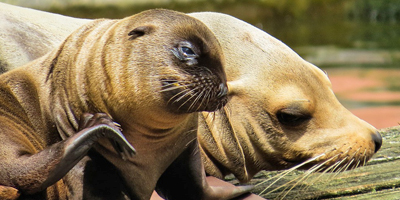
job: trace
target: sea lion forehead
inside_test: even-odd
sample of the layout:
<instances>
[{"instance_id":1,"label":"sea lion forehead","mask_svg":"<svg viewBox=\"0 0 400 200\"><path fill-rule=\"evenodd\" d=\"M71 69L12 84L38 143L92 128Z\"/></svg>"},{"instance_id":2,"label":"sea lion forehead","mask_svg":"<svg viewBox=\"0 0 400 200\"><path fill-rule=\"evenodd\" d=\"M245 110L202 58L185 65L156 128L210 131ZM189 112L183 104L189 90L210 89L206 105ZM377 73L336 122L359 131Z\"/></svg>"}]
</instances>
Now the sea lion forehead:
<instances>
[{"instance_id":1,"label":"sea lion forehead","mask_svg":"<svg viewBox=\"0 0 400 200\"><path fill-rule=\"evenodd\" d=\"M176 21L180 20L181 17L185 18L190 17L183 13L176 11L165 9L152 9L144 11L143 11L137 14L133 15L127 18L133 18L137 21L148 21L161 22L172 21Z\"/></svg>"},{"instance_id":2,"label":"sea lion forehead","mask_svg":"<svg viewBox=\"0 0 400 200\"><path fill-rule=\"evenodd\" d=\"M222 51L217 39L213 33L204 23L199 20L184 13L179 12L171 10L163 9L151 9L126 18L129 24L129 30L130 26L145 26L150 27L150 32L155 31L158 35L163 38L172 38L174 41L169 41L176 44L182 41L186 41L196 43L199 47L203 47L202 51L205 52L213 51L212 53L221 55Z\"/></svg>"},{"instance_id":3,"label":"sea lion forehead","mask_svg":"<svg viewBox=\"0 0 400 200\"><path fill-rule=\"evenodd\" d=\"M168 28L171 30L179 28L184 29L183 31L189 27L194 27L195 30L201 28L203 29L208 27L200 21L184 13L176 11L164 9L152 9L150 10L144 11L134 15L126 18L127 20L131 20L133 23L137 22L141 23L146 24L146 23Z\"/></svg>"}]
</instances>

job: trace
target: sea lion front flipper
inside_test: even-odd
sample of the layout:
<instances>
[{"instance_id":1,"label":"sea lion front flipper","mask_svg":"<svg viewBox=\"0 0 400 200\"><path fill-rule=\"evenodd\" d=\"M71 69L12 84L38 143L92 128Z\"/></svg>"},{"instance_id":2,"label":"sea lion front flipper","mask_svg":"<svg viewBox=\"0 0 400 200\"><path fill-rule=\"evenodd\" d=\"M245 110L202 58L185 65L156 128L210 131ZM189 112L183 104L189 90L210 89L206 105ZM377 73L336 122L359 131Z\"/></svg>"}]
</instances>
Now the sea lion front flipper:
<instances>
[{"instance_id":1,"label":"sea lion front flipper","mask_svg":"<svg viewBox=\"0 0 400 200\"><path fill-rule=\"evenodd\" d=\"M228 187L220 186L216 187L210 186L206 180L206 176L199 152L197 139L189 144L187 148L169 167L162 175L158 181L156 189L157 193L164 198L172 200L175 199L200 200L204 199L207 200L216 200L231 199L250 192L253 186L246 186Z\"/></svg>"},{"instance_id":2,"label":"sea lion front flipper","mask_svg":"<svg viewBox=\"0 0 400 200\"><path fill-rule=\"evenodd\" d=\"M113 121L112 120L109 116L103 113L98 113L94 115L88 113L84 113L81 117L79 126L79 130L81 130L86 127L93 127L96 122L96 119L102 119L102 123L114 128L112 132L106 132L105 131L104 136L109 138L110 142L113 146L114 148L124 160L129 158L133 156L136 152L133 146L129 143L121 132L122 130L119 124Z\"/></svg>"},{"instance_id":3,"label":"sea lion front flipper","mask_svg":"<svg viewBox=\"0 0 400 200\"><path fill-rule=\"evenodd\" d=\"M7 178L0 173L0 180L2 185L15 187L22 193L33 194L44 190L58 181L80 161L100 138L108 138L114 141L118 146L118 151L125 156L129 157L135 155L135 150L127 141L118 128L111 119L104 114L97 114L93 115L89 115L81 125L84 125L78 132L65 140L56 143L34 154L25 154L13 159L5 160L6 162L2 163L5 169L9 169Z\"/></svg>"},{"instance_id":4,"label":"sea lion front flipper","mask_svg":"<svg viewBox=\"0 0 400 200\"><path fill-rule=\"evenodd\" d=\"M60 179L77 163L81 160L99 139L104 137L109 138L115 149L119 153L123 159L131 158L136 152L135 150L122 134L118 125L109 118L107 114L101 113L94 114L94 115L85 113L87 114L82 115L80 122L80 127L78 132L66 140L64 148L64 152L63 157L56 168L51 172L45 182L44 182L42 187L45 188L53 184Z\"/></svg>"}]
</instances>

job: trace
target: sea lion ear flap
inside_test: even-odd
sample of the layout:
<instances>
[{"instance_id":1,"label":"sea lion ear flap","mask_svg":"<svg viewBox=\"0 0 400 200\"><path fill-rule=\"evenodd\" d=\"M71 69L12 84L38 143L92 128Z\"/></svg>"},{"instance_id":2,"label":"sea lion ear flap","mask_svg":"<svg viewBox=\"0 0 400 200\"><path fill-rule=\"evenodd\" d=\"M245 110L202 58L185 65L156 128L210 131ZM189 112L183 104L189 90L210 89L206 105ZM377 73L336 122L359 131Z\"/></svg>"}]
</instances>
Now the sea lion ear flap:
<instances>
[{"instance_id":1,"label":"sea lion ear flap","mask_svg":"<svg viewBox=\"0 0 400 200\"><path fill-rule=\"evenodd\" d=\"M146 25L148 26L141 26L137 27L128 33L128 36L132 36L128 39L132 40L139 37L143 36L143 35L151 33L154 29L154 27L150 25Z\"/></svg>"}]
</instances>

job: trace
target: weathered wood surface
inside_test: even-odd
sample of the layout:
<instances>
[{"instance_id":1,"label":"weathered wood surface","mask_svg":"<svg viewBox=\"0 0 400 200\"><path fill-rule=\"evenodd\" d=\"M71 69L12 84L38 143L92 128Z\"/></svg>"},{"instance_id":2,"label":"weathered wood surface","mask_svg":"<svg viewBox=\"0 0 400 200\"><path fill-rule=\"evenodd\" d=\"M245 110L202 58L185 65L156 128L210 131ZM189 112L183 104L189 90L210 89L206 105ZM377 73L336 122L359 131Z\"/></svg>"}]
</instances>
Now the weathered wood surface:
<instances>
[{"instance_id":1,"label":"weathered wood surface","mask_svg":"<svg viewBox=\"0 0 400 200\"><path fill-rule=\"evenodd\" d=\"M271 187L260 196L269 199L338 199L342 200L347 199L378 199L389 200L400 199L400 126L380 130L383 138L383 144L381 150L370 160L366 166L353 170L340 173L315 173L309 176L303 176L308 172L300 171L294 171L283 177L277 181L278 177L273 178L255 189L253 193L258 194L266 187L273 183ZM281 172L261 172L252 180L251 184L256 184L266 180ZM234 184L236 180L231 180Z\"/></svg>"}]
</instances>

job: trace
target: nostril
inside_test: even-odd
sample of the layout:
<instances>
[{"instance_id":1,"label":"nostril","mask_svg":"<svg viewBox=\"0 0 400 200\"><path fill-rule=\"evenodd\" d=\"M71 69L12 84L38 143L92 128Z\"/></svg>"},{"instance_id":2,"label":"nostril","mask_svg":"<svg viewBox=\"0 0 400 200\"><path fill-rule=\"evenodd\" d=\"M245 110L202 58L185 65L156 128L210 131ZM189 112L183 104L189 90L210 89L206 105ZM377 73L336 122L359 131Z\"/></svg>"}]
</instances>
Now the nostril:
<instances>
[{"instance_id":1,"label":"nostril","mask_svg":"<svg viewBox=\"0 0 400 200\"><path fill-rule=\"evenodd\" d=\"M372 135L372 138L375 144L375 153L381 148L382 142L382 138L379 132L376 132L376 133Z\"/></svg>"}]
</instances>

